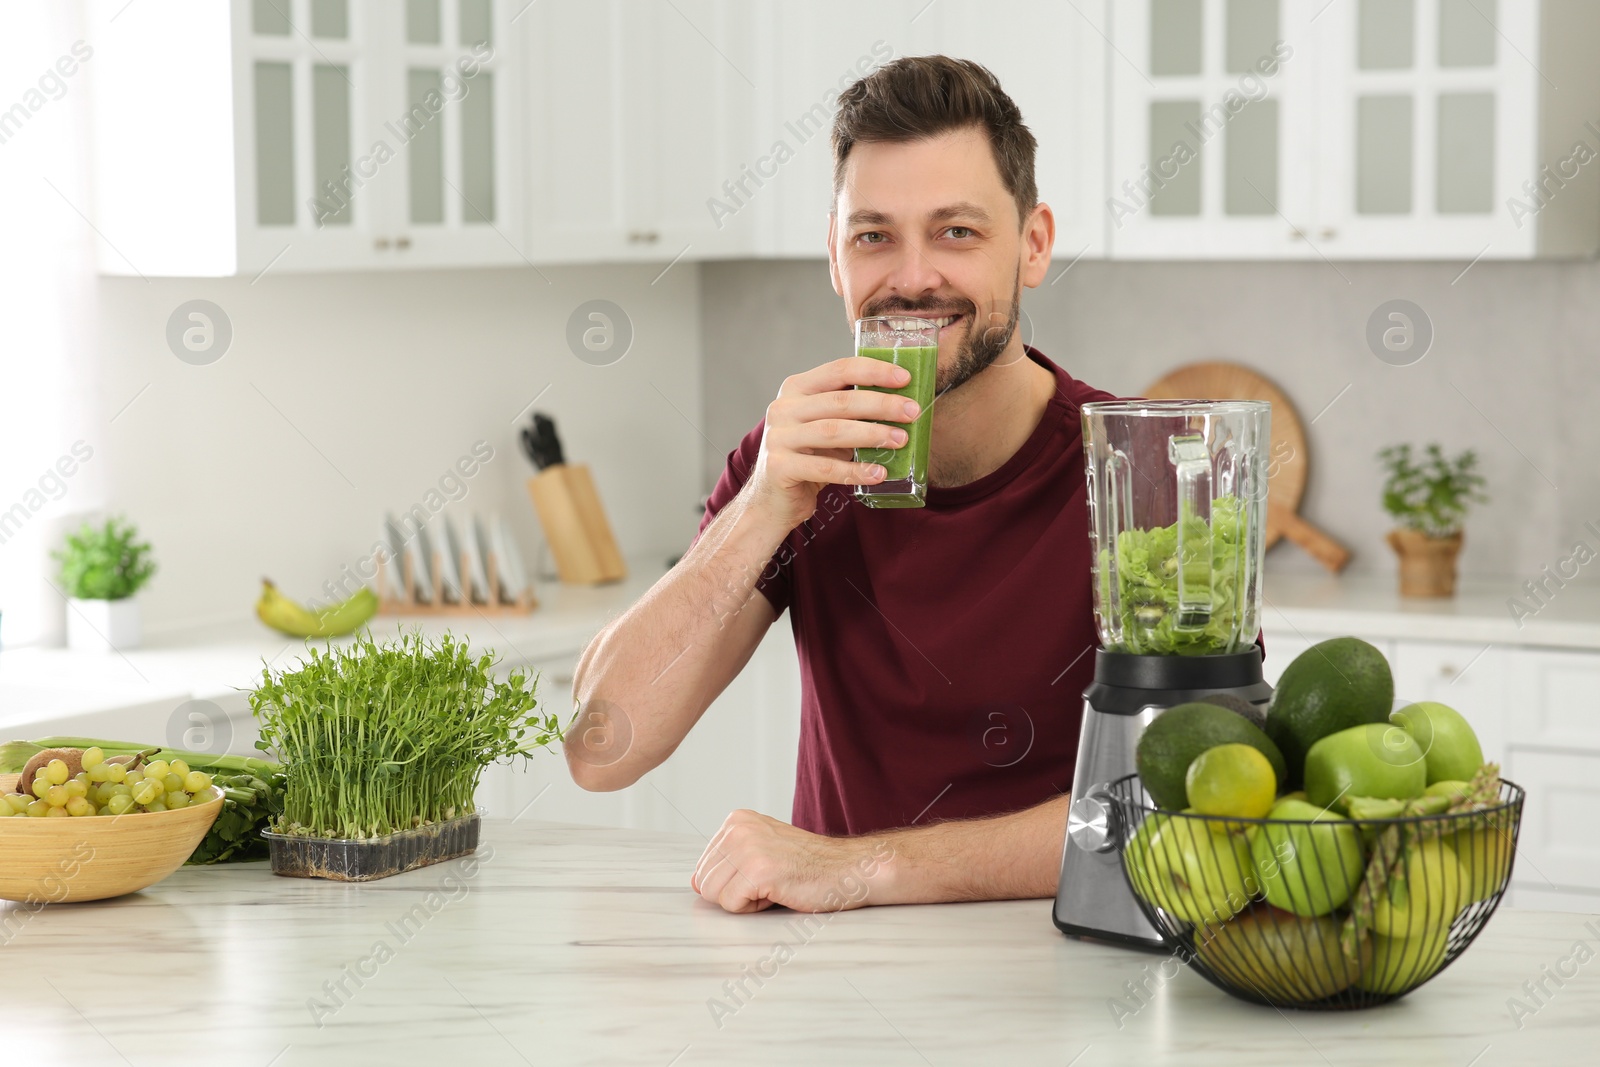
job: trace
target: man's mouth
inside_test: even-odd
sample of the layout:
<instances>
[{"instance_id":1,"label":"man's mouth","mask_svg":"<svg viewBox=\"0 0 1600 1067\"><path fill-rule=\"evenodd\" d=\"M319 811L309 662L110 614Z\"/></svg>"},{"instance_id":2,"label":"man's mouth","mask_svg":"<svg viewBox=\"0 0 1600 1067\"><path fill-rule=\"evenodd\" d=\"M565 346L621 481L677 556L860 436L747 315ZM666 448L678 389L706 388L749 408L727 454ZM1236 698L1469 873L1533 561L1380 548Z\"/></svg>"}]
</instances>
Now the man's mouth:
<instances>
[{"instance_id":1,"label":"man's mouth","mask_svg":"<svg viewBox=\"0 0 1600 1067\"><path fill-rule=\"evenodd\" d=\"M964 318L964 314L958 314L935 316L919 313L913 318L934 323L941 331ZM914 328L916 323L912 317L901 319L897 316L889 316L894 320L894 324L897 329L907 329Z\"/></svg>"}]
</instances>

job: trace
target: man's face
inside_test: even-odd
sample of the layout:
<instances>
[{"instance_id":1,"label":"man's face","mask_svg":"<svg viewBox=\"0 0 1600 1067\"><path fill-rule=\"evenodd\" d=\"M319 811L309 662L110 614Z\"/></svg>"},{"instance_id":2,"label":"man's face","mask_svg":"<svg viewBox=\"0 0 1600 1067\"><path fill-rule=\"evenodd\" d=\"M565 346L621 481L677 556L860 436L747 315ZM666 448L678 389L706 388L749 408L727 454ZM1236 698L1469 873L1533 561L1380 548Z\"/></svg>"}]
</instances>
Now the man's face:
<instances>
[{"instance_id":1,"label":"man's face","mask_svg":"<svg viewBox=\"0 0 1600 1067\"><path fill-rule=\"evenodd\" d=\"M1008 360L1022 356L1020 342L1012 344L1020 311L1020 287L1037 285L1047 268L1054 227L1047 206L1035 207L1023 229L1014 197L1005 189L985 130L971 127L907 143L863 142L852 147L830 225L830 269L849 318L901 313L940 321L938 393L957 388L1007 353Z\"/></svg>"}]
</instances>

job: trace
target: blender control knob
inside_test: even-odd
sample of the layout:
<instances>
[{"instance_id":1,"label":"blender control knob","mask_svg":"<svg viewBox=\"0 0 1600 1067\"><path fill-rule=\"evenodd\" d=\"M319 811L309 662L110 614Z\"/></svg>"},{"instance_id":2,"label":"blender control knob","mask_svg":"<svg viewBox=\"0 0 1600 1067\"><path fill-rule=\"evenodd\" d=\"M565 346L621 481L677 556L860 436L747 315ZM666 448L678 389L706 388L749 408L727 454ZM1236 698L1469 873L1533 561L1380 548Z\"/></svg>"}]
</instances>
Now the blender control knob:
<instances>
[{"instance_id":1,"label":"blender control knob","mask_svg":"<svg viewBox=\"0 0 1600 1067\"><path fill-rule=\"evenodd\" d=\"M1116 846L1113 831L1113 809L1108 795L1102 791L1094 791L1074 801L1069 808L1068 827L1068 836L1078 847L1091 852L1107 852Z\"/></svg>"}]
</instances>

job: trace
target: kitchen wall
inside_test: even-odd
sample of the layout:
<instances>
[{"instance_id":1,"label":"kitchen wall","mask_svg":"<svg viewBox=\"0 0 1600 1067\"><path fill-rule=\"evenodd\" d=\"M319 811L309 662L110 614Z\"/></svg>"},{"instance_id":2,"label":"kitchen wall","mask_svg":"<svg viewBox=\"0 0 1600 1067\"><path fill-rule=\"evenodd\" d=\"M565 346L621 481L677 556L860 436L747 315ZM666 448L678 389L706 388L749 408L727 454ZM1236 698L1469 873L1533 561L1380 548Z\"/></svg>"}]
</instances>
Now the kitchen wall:
<instances>
[{"instance_id":1,"label":"kitchen wall","mask_svg":"<svg viewBox=\"0 0 1600 1067\"><path fill-rule=\"evenodd\" d=\"M112 488L97 500L79 491L62 503L73 509L103 505L132 517L154 544L162 570L141 599L147 631L248 616L264 574L297 597L309 599L370 550L382 512L420 504L480 438L494 449L494 458L465 483L462 506L507 514L531 563L541 536L523 484L532 471L517 445L514 428L534 406L555 416L570 460L590 463L623 551L663 556L680 552L695 531L700 455L699 274L690 264L666 271L659 265L384 273L185 280L97 279L98 321L92 401L76 432L95 448L96 484ZM179 303L198 298L214 301L230 320L234 338L224 357L209 366L192 366L176 358L166 342L167 320ZM621 306L635 331L630 351L612 366L591 365L576 358L567 341L568 318L581 303L598 297Z\"/></svg>"},{"instance_id":2,"label":"kitchen wall","mask_svg":"<svg viewBox=\"0 0 1600 1067\"><path fill-rule=\"evenodd\" d=\"M1391 525L1380 507L1377 449L1388 443L1441 441L1448 449L1477 448L1493 500L1469 519L1462 568L1469 575L1524 580L1568 555L1576 539L1600 543L1583 525L1600 519L1600 266L1593 262L1477 263L1463 273L1466 263L1115 263L1082 261L1045 288L1025 292L1023 335L1077 377L1123 395L1135 394L1169 369L1195 360L1226 359L1252 366L1280 384L1308 425L1311 474L1301 513L1353 549L1352 571L1392 573L1395 560L1382 538ZM706 458L702 485L711 486L726 454L758 419L785 375L850 351L850 332L823 261L709 263L702 268ZM1380 361L1366 345L1367 321L1379 304L1399 298L1419 304L1433 325L1433 346L1419 362L1399 368ZM1316 563L1287 543L1269 553L1269 567L1314 571ZM1580 581L1596 581L1598 565L1584 568Z\"/></svg>"}]
</instances>

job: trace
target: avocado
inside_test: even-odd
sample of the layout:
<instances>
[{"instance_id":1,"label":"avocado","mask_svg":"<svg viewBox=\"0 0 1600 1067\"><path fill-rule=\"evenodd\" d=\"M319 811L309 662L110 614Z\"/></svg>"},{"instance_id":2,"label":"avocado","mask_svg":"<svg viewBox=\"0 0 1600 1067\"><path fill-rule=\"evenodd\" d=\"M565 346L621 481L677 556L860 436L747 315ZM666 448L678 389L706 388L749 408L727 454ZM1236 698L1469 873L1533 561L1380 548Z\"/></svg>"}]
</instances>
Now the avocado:
<instances>
[{"instance_id":1,"label":"avocado","mask_svg":"<svg viewBox=\"0 0 1600 1067\"><path fill-rule=\"evenodd\" d=\"M1242 742L1261 751L1271 764L1280 789L1287 775L1285 760L1279 749L1265 733L1234 711L1209 703L1196 702L1177 705L1160 714L1142 733L1136 749L1135 765L1146 790L1159 808L1181 810L1188 807L1186 776L1190 763L1203 752L1217 745Z\"/></svg>"},{"instance_id":2,"label":"avocado","mask_svg":"<svg viewBox=\"0 0 1600 1067\"><path fill-rule=\"evenodd\" d=\"M1394 697L1393 679L1386 659L1376 647L1355 637L1337 637L1314 645L1288 664L1279 681L1268 708L1266 732L1281 751L1288 764L1290 789L1300 787L1306 755L1318 740L1351 727L1373 723L1388 723Z\"/></svg>"}]
</instances>

